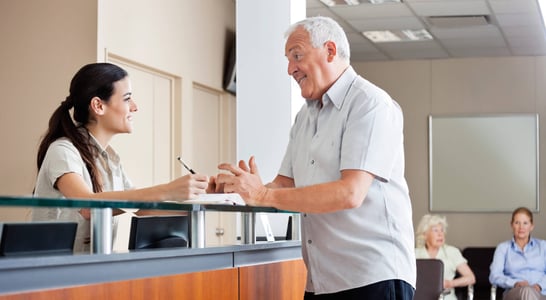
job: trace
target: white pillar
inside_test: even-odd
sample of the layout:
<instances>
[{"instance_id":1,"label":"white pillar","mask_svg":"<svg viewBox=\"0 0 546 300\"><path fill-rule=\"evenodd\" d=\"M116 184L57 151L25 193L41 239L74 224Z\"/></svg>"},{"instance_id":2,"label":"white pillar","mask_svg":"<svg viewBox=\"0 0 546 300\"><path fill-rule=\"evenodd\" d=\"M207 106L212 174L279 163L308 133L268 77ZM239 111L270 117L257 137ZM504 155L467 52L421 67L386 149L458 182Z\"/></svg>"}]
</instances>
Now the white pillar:
<instances>
[{"instance_id":1,"label":"white pillar","mask_svg":"<svg viewBox=\"0 0 546 300\"><path fill-rule=\"evenodd\" d=\"M247 161L250 156L254 155L259 168L260 174L264 183L271 181L277 174L288 142L289 132L296 111L292 107L300 108L304 102L300 95L299 90L287 72L287 60L284 54L284 46L285 42L284 33L291 24L306 17L306 0L237 0L236 4L237 84L237 136L237 159ZM288 214L269 214L270 222L274 234L282 234L286 229ZM257 225L256 236L264 235L263 226Z\"/></svg>"},{"instance_id":2,"label":"white pillar","mask_svg":"<svg viewBox=\"0 0 546 300\"><path fill-rule=\"evenodd\" d=\"M289 25L305 17L305 0L237 0L236 15L237 69L237 159L249 160L250 155L254 155L264 181L271 181L277 173L288 141L288 136L292 120L292 101L297 102L298 107L304 103L296 92L297 99L293 99L291 79L287 73L287 61L284 55L284 34Z\"/></svg>"}]
</instances>

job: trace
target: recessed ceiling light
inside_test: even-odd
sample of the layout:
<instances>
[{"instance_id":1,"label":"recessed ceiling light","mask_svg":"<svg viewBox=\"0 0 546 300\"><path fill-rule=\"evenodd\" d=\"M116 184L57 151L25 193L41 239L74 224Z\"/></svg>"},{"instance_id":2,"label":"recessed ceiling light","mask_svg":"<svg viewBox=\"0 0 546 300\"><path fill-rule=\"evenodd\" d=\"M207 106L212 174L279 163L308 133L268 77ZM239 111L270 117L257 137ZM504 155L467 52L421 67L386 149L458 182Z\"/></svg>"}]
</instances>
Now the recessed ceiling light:
<instances>
[{"instance_id":1,"label":"recessed ceiling light","mask_svg":"<svg viewBox=\"0 0 546 300\"><path fill-rule=\"evenodd\" d=\"M399 3L403 1L401 0L369 0L370 3L375 4L392 3Z\"/></svg>"},{"instance_id":2,"label":"recessed ceiling light","mask_svg":"<svg viewBox=\"0 0 546 300\"><path fill-rule=\"evenodd\" d=\"M319 0L323 3L328 6L332 7L338 5L358 5L362 3L362 1L371 3L372 4L394 3L399 3L403 1L401 0Z\"/></svg>"},{"instance_id":3,"label":"recessed ceiling light","mask_svg":"<svg viewBox=\"0 0 546 300\"><path fill-rule=\"evenodd\" d=\"M418 30L402 30L403 33L407 36L409 40L414 41L432 40L433 38L431 34L425 29L422 29Z\"/></svg>"},{"instance_id":4,"label":"recessed ceiling light","mask_svg":"<svg viewBox=\"0 0 546 300\"><path fill-rule=\"evenodd\" d=\"M361 1L357 0L320 0L321 2L330 7L338 5L359 5Z\"/></svg>"},{"instance_id":5,"label":"recessed ceiling light","mask_svg":"<svg viewBox=\"0 0 546 300\"><path fill-rule=\"evenodd\" d=\"M375 43L390 42L400 41L400 37L396 35L393 32L386 30L384 31L367 31L363 32L363 35L373 42Z\"/></svg>"},{"instance_id":6,"label":"recessed ceiling light","mask_svg":"<svg viewBox=\"0 0 546 300\"><path fill-rule=\"evenodd\" d=\"M424 29L418 30L396 30L374 31L366 31L361 33L371 41L375 43L396 42L421 41L430 40L434 39L428 31Z\"/></svg>"}]
</instances>

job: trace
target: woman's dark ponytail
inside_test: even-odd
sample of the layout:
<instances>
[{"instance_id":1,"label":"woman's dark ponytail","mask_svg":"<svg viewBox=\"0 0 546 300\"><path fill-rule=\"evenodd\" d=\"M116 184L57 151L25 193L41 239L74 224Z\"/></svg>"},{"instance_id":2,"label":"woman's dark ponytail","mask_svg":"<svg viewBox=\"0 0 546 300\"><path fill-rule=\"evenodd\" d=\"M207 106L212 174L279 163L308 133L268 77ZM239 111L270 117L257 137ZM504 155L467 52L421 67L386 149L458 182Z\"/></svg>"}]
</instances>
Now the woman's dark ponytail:
<instances>
[{"instance_id":1,"label":"woman's dark ponytail","mask_svg":"<svg viewBox=\"0 0 546 300\"><path fill-rule=\"evenodd\" d=\"M91 177L93 191L97 193L102 191L102 185L100 175L95 164L98 149L91 142L91 137L85 126L90 120L89 104L94 97L98 97L102 100L108 102L114 91L114 83L121 80L127 76L127 72L118 66L108 63L94 63L83 66L73 77L70 86L70 94L59 106L53 113L49 121L49 127L39 146L37 156L37 168L40 169L44 160L45 156L50 145L56 140L62 137L68 138L78 150L82 158Z\"/></svg>"}]
</instances>

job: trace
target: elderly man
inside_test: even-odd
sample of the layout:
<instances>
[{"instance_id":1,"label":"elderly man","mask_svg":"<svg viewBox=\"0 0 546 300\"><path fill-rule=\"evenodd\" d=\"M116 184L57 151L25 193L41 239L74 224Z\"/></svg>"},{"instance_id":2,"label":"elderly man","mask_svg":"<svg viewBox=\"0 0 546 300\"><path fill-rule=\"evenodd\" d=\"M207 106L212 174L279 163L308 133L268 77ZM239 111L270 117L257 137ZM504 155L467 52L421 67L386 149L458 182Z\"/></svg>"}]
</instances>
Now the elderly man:
<instances>
[{"instance_id":1,"label":"elderly man","mask_svg":"<svg viewBox=\"0 0 546 300\"><path fill-rule=\"evenodd\" d=\"M225 163L218 166L232 174L219 174L216 179L217 191L240 193L249 205L269 206L302 213L302 253L308 272L305 299L413 299L416 277L411 203L404 174L403 119L400 107L386 92L356 74L350 64L349 44L342 28L332 19L324 17L312 17L291 25L286 34L285 54L288 60L288 72L298 84L306 103L299 112L290 133L290 140L278 174L272 182L263 186L254 157L235 165Z\"/></svg>"}]
</instances>

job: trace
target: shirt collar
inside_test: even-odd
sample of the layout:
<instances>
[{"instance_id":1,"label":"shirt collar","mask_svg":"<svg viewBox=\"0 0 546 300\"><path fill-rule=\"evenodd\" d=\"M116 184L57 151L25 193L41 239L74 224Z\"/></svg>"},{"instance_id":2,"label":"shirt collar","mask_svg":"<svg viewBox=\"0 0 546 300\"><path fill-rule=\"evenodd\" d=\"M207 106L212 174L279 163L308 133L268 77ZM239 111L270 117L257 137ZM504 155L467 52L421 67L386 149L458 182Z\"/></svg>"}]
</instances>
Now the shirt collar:
<instances>
[{"instance_id":1,"label":"shirt collar","mask_svg":"<svg viewBox=\"0 0 546 300\"><path fill-rule=\"evenodd\" d=\"M120 161L119 155L117 153L113 148L109 145L105 148L102 147L98 141L93 135L93 134L84 128L81 130L85 130L90 137L90 141L92 145L96 147L98 151L102 156L106 155L113 161L117 163Z\"/></svg>"},{"instance_id":2,"label":"shirt collar","mask_svg":"<svg viewBox=\"0 0 546 300\"><path fill-rule=\"evenodd\" d=\"M91 144L93 144L100 152L104 152L106 149L103 148L98 141L93 135L91 132L88 132L89 136L91 137L90 142L91 140Z\"/></svg>"},{"instance_id":3,"label":"shirt collar","mask_svg":"<svg viewBox=\"0 0 546 300\"><path fill-rule=\"evenodd\" d=\"M526 245L525 247L530 246L528 247L533 247L536 243L536 239L532 237L530 237L529 241ZM512 237L511 244L513 248L519 248L514 238L515 237Z\"/></svg>"},{"instance_id":4,"label":"shirt collar","mask_svg":"<svg viewBox=\"0 0 546 300\"><path fill-rule=\"evenodd\" d=\"M350 65L326 92L323 96L321 100L323 108L327 103L327 102L331 102L336 108L340 108L350 88L351 84L358 75ZM314 100L306 100L308 105L309 106L314 105L318 105L318 101Z\"/></svg>"}]
</instances>

